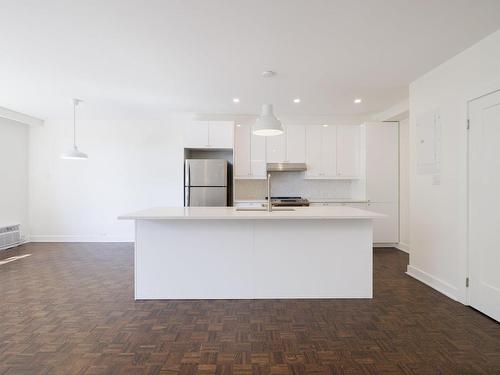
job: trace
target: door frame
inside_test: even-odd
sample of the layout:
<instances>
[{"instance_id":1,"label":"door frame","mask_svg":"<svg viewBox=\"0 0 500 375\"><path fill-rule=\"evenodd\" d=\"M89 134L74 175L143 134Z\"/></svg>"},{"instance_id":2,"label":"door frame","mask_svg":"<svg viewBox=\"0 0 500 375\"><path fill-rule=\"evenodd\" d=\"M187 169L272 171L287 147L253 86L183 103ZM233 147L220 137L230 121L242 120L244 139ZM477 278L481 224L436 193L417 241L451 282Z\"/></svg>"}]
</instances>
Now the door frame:
<instances>
[{"instance_id":1,"label":"door frame","mask_svg":"<svg viewBox=\"0 0 500 375\"><path fill-rule=\"evenodd\" d=\"M470 178L471 162L470 158L471 154L470 145L470 111L471 103L482 98L487 96L493 94L500 92L499 88L476 97L467 101L467 116L466 139L466 147L467 145L466 154L467 159L466 168L466 177L467 181L466 190L466 270L465 279L469 281L470 273L471 246L470 241L470 182L471 184ZM470 288L466 286L465 298L466 296L465 304L470 306Z\"/></svg>"}]
</instances>

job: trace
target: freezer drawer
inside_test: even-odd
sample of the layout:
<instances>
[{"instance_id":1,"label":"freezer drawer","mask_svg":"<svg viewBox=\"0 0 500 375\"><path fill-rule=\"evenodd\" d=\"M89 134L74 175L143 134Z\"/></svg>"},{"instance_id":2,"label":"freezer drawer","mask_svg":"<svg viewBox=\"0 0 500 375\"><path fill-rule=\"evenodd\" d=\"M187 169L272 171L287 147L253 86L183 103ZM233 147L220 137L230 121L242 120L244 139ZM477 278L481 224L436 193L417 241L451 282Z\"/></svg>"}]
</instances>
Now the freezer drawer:
<instances>
[{"instance_id":1,"label":"freezer drawer","mask_svg":"<svg viewBox=\"0 0 500 375\"><path fill-rule=\"evenodd\" d=\"M185 161L185 186L216 186L223 187L227 186L227 161L220 159L189 159Z\"/></svg>"},{"instance_id":2,"label":"freezer drawer","mask_svg":"<svg viewBox=\"0 0 500 375\"><path fill-rule=\"evenodd\" d=\"M227 206L227 187L185 187L185 206L198 207L206 207L223 206Z\"/></svg>"}]
</instances>

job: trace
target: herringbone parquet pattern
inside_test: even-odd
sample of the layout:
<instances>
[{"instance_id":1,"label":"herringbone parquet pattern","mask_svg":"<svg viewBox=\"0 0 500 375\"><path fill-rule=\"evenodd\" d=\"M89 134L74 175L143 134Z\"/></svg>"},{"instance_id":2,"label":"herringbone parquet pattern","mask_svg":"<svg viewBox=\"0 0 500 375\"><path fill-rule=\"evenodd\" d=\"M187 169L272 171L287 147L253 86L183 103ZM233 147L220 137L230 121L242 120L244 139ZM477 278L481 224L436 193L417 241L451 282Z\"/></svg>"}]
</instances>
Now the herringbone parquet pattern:
<instances>
[{"instance_id":1,"label":"herringbone parquet pattern","mask_svg":"<svg viewBox=\"0 0 500 375\"><path fill-rule=\"evenodd\" d=\"M500 374L500 325L477 312L447 298L404 274L408 258L406 254L395 250L377 250L374 258L375 296L372 300L143 301L133 301L133 252L131 244L28 244L16 250L5 252L0 258L32 252L32 256L0 266L0 375L17 374L341 374Z\"/></svg>"}]
</instances>

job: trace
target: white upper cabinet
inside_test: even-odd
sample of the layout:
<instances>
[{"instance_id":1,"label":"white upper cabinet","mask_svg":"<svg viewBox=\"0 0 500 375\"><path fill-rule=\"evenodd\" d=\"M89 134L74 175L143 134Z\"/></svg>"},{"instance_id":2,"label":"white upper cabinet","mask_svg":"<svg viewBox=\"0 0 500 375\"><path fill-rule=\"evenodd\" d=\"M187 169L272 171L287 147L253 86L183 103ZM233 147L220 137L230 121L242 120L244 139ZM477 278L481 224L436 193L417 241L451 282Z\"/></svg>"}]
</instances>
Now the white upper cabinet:
<instances>
[{"instance_id":1,"label":"white upper cabinet","mask_svg":"<svg viewBox=\"0 0 500 375\"><path fill-rule=\"evenodd\" d=\"M299 125L290 125L286 127L286 162L295 163L305 163L306 159L306 143L305 126Z\"/></svg>"},{"instance_id":2,"label":"white upper cabinet","mask_svg":"<svg viewBox=\"0 0 500 375\"><path fill-rule=\"evenodd\" d=\"M321 165L322 171L322 177L337 177L337 139L336 126L321 126L321 157L322 161Z\"/></svg>"},{"instance_id":3,"label":"white upper cabinet","mask_svg":"<svg viewBox=\"0 0 500 375\"><path fill-rule=\"evenodd\" d=\"M286 161L286 130L285 133L281 135L267 137L266 141L267 157L267 163L281 163Z\"/></svg>"},{"instance_id":4,"label":"white upper cabinet","mask_svg":"<svg viewBox=\"0 0 500 375\"><path fill-rule=\"evenodd\" d=\"M184 147L189 148L233 148L233 134L234 122L230 121L193 121L186 125L184 135Z\"/></svg>"},{"instance_id":5,"label":"white upper cabinet","mask_svg":"<svg viewBox=\"0 0 500 375\"><path fill-rule=\"evenodd\" d=\"M322 125L320 126L310 126L306 127L306 159L307 167L306 178L343 179L351 179L360 177L361 152L361 131L360 126L349 126Z\"/></svg>"},{"instance_id":6,"label":"white upper cabinet","mask_svg":"<svg viewBox=\"0 0 500 375\"><path fill-rule=\"evenodd\" d=\"M373 202L398 202L398 124L394 122L383 122L381 123L366 123L366 199Z\"/></svg>"},{"instance_id":7,"label":"white upper cabinet","mask_svg":"<svg viewBox=\"0 0 500 375\"><path fill-rule=\"evenodd\" d=\"M235 177L251 177L251 148L250 127L246 126L236 126L234 132L234 171Z\"/></svg>"},{"instance_id":8,"label":"white upper cabinet","mask_svg":"<svg viewBox=\"0 0 500 375\"><path fill-rule=\"evenodd\" d=\"M297 163L304 163L306 158L305 155L306 144L305 135L305 126L295 125L286 125L284 134L277 136L271 136L266 139L267 147L267 163L280 163L284 162Z\"/></svg>"},{"instance_id":9,"label":"white upper cabinet","mask_svg":"<svg viewBox=\"0 0 500 375\"><path fill-rule=\"evenodd\" d=\"M235 178L257 179L266 178L266 137L252 135L251 127L250 125L239 125L235 127L234 161L235 160L234 172Z\"/></svg>"},{"instance_id":10,"label":"white upper cabinet","mask_svg":"<svg viewBox=\"0 0 500 375\"><path fill-rule=\"evenodd\" d=\"M323 126L310 126L306 127L306 159L307 167L306 178L335 179L352 179L360 177L361 147L361 135L360 126Z\"/></svg>"},{"instance_id":11,"label":"white upper cabinet","mask_svg":"<svg viewBox=\"0 0 500 375\"><path fill-rule=\"evenodd\" d=\"M269 137L254 135L251 130L251 125L250 127L251 149L251 170L252 178L266 178L267 174L266 161L266 142Z\"/></svg>"},{"instance_id":12,"label":"white upper cabinet","mask_svg":"<svg viewBox=\"0 0 500 375\"><path fill-rule=\"evenodd\" d=\"M234 122L230 121L209 121L209 147L218 148L233 148L233 136Z\"/></svg>"},{"instance_id":13,"label":"white upper cabinet","mask_svg":"<svg viewBox=\"0 0 500 375\"><path fill-rule=\"evenodd\" d=\"M321 177L322 173L322 149L321 151L322 128L318 126L311 126L307 127L306 134L306 159L307 169L305 174L307 178L317 178Z\"/></svg>"},{"instance_id":14,"label":"white upper cabinet","mask_svg":"<svg viewBox=\"0 0 500 375\"><path fill-rule=\"evenodd\" d=\"M307 163L305 178L316 179L353 179L361 177L361 133L360 126L310 126L290 125L286 126L284 134L279 136L261 137L252 134L250 125L243 125L236 127L235 140L235 157L236 163L250 163L250 167L236 165L235 177L240 178L266 178L266 163L280 163L284 162L297 163Z\"/></svg>"},{"instance_id":15,"label":"white upper cabinet","mask_svg":"<svg viewBox=\"0 0 500 375\"><path fill-rule=\"evenodd\" d=\"M359 177L360 173L360 159L361 153L360 147L361 135L359 126L346 126L342 125L337 127L337 175L340 177Z\"/></svg>"},{"instance_id":16,"label":"white upper cabinet","mask_svg":"<svg viewBox=\"0 0 500 375\"><path fill-rule=\"evenodd\" d=\"M184 147L189 148L204 148L208 147L209 129L209 125L208 121L193 121L185 125L184 132Z\"/></svg>"}]
</instances>

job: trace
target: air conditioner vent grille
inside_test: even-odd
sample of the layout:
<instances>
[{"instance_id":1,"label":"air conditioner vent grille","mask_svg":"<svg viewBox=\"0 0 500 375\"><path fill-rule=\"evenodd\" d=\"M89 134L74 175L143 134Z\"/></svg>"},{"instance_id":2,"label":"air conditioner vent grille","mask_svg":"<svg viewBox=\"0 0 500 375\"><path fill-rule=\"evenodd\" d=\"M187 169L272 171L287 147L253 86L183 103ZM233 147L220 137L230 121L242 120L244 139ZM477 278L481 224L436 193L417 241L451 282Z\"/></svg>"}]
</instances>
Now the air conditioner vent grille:
<instances>
[{"instance_id":1,"label":"air conditioner vent grille","mask_svg":"<svg viewBox=\"0 0 500 375\"><path fill-rule=\"evenodd\" d=\"M0 226L0 250L2 250L19 245L21 242L20 225L16 224L17 225Z\"/></svg>"}]
</instances>

